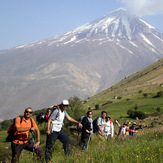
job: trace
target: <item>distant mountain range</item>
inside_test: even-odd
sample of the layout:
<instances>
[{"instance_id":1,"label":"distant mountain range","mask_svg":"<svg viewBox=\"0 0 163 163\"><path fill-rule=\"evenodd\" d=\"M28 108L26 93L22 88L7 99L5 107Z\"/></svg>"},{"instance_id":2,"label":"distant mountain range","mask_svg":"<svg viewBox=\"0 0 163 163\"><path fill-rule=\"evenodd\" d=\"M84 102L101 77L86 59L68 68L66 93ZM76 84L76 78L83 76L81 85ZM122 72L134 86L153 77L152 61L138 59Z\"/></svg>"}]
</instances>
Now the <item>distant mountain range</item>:
<instances>
[{"instance_id":1,"label":"distant mountain range","mask_svg":"<svg viewBox=\"0 0 163 163\"><path fill-rule=\"evenodd\" d=\"M62 35L52 37L48 39L25 45L20 46L4 51L0 51L0 120L11 118L23 113L24 109L28 106L30 106L35 110L50 106L58 103L63 99L67 99L73 96L77 96L83 99L93 95L107 88L121 80L127 76L132 74L147 66L163 57L163 33L162 33L139 18L128 14L126 10L122 9L119 9L110 13L106 16L102 18L86 24L79 27Z\"/></svg>"}]
</instances>

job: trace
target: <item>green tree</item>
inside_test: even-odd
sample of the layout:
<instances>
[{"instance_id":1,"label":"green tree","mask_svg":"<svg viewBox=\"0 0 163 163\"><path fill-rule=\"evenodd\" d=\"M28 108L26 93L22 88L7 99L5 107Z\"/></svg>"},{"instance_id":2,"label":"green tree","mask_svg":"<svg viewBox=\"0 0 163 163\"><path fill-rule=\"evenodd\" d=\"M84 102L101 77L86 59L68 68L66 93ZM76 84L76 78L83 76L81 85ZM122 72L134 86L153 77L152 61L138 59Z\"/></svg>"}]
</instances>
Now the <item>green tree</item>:
<instances>
[{"instance_id":1,"label":"green tree","mask_svg":"<svg viewBox=\"0 0 163 163\"><path fill-rule=\"evenodd\" d=\"M160 112L161 108L160 110L160 107L158 107L156 108L157 112Z\"/></svg>"},{"instance_id":2,"label":"green tree","mask_svg":"<svg viewBox=\"0 0 163 163\"><path fill-rule=\"evenodd\" d=\"M136 103L134 109L137 110L138 108L138 107Z\"/></svg>"},{"instance_id":3,"label":"green tree","mask_svg":"<svg viewBox=\"0 0 163 163\"><path fill-rule=\"evenodd\" d=\"M81 99L79 97L75 96L74 97L70 97L68 101L69 101L69 103L70 111L67 113L71 114L69 115L76 119L80 118L80 116L86 115L86 109L84 109L84 106Z\"/></svg>"},{"instance_id":4,"label":"green tree","mask_svg":"<svg viewBox=\"0 0 163 163\"><path fill-rule=\"evenodd\" d=\"M8 130L8 129L13 122L13 120L5 120L1 122L1 126L2 130Z\"/></svg>"},{"instance_id":5,"label":"green tree","mask_svg":"<svg viewBox=\"0 0 163 163\"><path fill-rule=\"evenodd\" d=\"M157 97L159 97L163 96L163 91L159 91L157 94Z\"/></svg>"},{"instance_id":6,"label":"green tree","mask_svg":"<svg viewBox=\"0 0 163 163\"><path fill-rule=\"evenodd\" d=\"M99 108L99 104L96 104L95 106L95 110L98 110Z\"/></svg>"},{"instance_id":7,"label":"green tree","mask_svg":"<svg viewBox=\"0 0 163 163\"><path fill-rule=\"evenodd\" d=\"M143 94L144 98L147 98L149 96L147 95L149 94L145 93Z\"/></svg>"}]
</instances>

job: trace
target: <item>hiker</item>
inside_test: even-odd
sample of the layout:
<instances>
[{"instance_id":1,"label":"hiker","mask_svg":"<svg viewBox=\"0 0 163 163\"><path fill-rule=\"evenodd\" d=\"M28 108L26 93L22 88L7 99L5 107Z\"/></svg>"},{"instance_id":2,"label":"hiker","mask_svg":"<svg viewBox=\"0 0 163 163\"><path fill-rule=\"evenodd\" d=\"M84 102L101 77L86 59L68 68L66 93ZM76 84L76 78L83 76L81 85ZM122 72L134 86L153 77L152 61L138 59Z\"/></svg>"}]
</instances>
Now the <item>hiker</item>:
<instances>
[{"instance_id":1,"label":"hiker","mask_svg":"<svg viewBox=\"0 0 163 163\"><path fill-rule=\"evenodd\" d=\"M126 134L128 137L129 133L128 129L130 129L131 123L128 119L125 123L127 124L126 129L127 129Z\"/></svg>"},{"instance_id":2,"label":"hiker","mask_svg":"<svg viewBox=\"0 0 163 163\"><path fill-rule=\"evenodd\" d=\"M70 117L66 111L67 107L68 109L69 102L67 100L63 100L59 106L59 107L55 109L49 118L47 125L47 133L46 150L46 162L51 161L52 157L52 148L56 140L58 139L63 143L63 147L64 149L65 155L69 155L70 153L70 147L69 149L70 140L67 134L62 130L63 122L64 118L67 118L68 121L78 124L82 129L82 124Z\"/></svg>"},{"instance_id":3,"label":"hiker","mask_svg":"<svg viewBox=\"0 0 163 163\"><path fill-rule=\"evenodd\" d=\"M53 108L49 108L46 110L45 117L45 122L48 122L48 120L50 116L52 111L50 110Z\"/></svg>"},{"instance_id":4,"label":"hiker","mask_svg":"<svg viewBox=\"0 0 163 163\"><path fill-rule=\"evenodd\" d=\"M106 140L107 140L110 135L110 138L113 138L114 130L114 126L110 116L108 114L106 117L106 125L104 129L104 136Z\"/></svg>"},{"instance_id":5,"label":"hiker","mask_svg":"<svg viewBox=\"0 0 163 163\"><path fill-rule=\"evenodd\" d=\"M84 151L88 148L88 144L90 140L91 135L92 137L93 131L93 124L92 117L93 113L92 111L88 111L87 113L87 117L85 117L82 119L82 123L80 123L84 126L82 128L81 141L83 144L82 150Z\"/></svg>"},{"instance_id":6,"label":"hiker","mask_svg":"<svg viewBox=\"0 0 163 163\"><path fill-rule=\"evenodd\" d=\"M101 118L100 116L97 120L98 132L98 133L101 139L101 136L104 137L104 129L106 126L106 121L105 120L107 113L106 111L102 111L101 114Z\"/></svg>"},{"instance_id":7,"label":"hiker","mask_svg":"<svg viewBox=\"0 0 163 163\"><path fill-rule=\"evenodd\" d=\"M134 122L133 122L131 127L130 125L130 130L134 130L138 132L137 130L142 129L140 125L138 126L140 127L136 127L136 122ZM129 132L129 135L134 136L135 134L133 132Z\"/></svg>"},{"instance_id":8,"label":"hiker","mask_svg":"<svg viewBox=\"0 0 163 163\"><path fill-rule=\"evenodd\" d=\"M16 139L11 142L12 154L12 159L11 163L15 163L19 161L19 158L22 151L24 149L32 152L32 151L36 153L37 157L39 157L42 162L43 162L44 158L43 152L41 147L40 146L40 132L36 123L32 117L31 119L32 113L33 113L32 108L29 107L25 109L24 116L22 118L22 123L21 121L21 117L17 117L15 120L16 138ZM37 141L34 145L33 143L28 141L29 136L29 132L36 132L37 136Z\"/></svg>"},{"instance_id":9,"label":"hiker","mask_svg":"<svg viewBox=\"0 0 163 163\"><path fill-rule=\"evenodd\" d=\"M126 131L133 132L133 133L137 133L139 131L128 129L127 128L127 123L126 122L122 124L124 125L120 125L118 121L117 120L115 121L119 127L119 132L117 136L122 135L124 137L128 136L126 135Z\"/></svg>"}]
</instances>

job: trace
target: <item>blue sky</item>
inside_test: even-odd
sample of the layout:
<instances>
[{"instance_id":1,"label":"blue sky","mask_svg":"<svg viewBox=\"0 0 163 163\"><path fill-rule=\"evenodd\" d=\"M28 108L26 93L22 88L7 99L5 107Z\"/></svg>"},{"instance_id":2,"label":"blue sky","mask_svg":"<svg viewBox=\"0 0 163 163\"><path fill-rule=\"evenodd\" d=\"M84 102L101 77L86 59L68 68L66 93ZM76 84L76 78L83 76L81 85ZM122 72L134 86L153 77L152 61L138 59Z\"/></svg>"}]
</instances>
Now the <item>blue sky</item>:
<instances>
[{"instance_id":1,"label":"blue sky","mask_svg":"<svg viewBox=\"0 0 163 163\"><path fill-rule=\"evenodd\" d=\"M63 34L79 26L92 21L98 18L100 18L114 10L121 7L125 8L129 8L133 12L139 16L148 23L160 30L163 33L163 0L1 0L0 3L0 50L9 49L17 46L34 42L48 38L57 35Z\"/></svg>"}]
</instances>

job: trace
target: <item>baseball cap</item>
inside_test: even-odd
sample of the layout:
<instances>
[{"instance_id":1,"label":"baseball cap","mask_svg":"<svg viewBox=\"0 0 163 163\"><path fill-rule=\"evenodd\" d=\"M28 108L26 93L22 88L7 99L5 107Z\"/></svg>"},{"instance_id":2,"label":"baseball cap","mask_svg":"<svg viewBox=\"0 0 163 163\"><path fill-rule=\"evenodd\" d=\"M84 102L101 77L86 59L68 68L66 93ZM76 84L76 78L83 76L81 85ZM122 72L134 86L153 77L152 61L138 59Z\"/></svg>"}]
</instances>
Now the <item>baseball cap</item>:
<instances>
[{"instance_id":1,"label":"baseball cap","mask_svg":"<svg viewBox=\"0 0 163 163\"><path fill-rule=\"evenodd\" d=\"M69 105L69 104L68 100L63 100L62 99L61 104L65 105Z\"/></svg>"},{"instance_id":2,"label":"baseball cap","mask_svg":"<svg viewBox=\"0 0 163 163\"><path fill-rule=\"evenodd\" d=\"M111 118L110 115L107 115L106 118Z\"/></svg>"}]
</instances>

